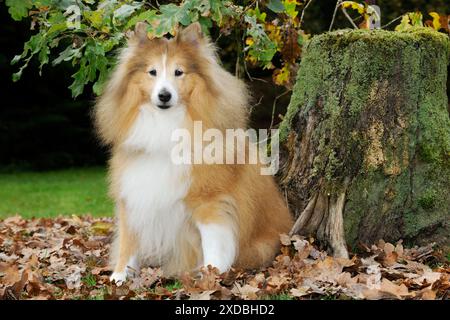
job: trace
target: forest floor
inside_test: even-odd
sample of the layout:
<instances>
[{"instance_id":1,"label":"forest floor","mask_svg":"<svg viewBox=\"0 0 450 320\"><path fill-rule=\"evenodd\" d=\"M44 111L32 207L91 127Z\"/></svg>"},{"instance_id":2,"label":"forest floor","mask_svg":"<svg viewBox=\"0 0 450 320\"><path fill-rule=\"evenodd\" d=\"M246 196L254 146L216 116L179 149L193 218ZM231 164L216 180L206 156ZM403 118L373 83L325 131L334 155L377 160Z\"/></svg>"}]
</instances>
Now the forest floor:
<instances>
[{"instance_id":1,"label":"forest floor","mask_svg":"<svg viewBox=\"0 0 450 320\"><path fill-rule=\"evenodd\" d=\"M109 282L110 269L108 265L108 257L114 221L110 218L74 217L41 218L25 219L19 216L10 217L0 221L0 299L213 299L280 299L284 300L299 299L450 299L450 268L448 257L431 245L424 247L404 248L402 243L392 244L381 241L372 245L360 245L358 254L351 254L351 259L339 259L331 257L319 249L313 240L297 236L280 235L281 250L271 266L263 269L247 271L234 269L222 275L210 267L201 271L201 276L186 274L178 278L166 278L159 268L143 268L139 275L119 287Z\"/></svg>"}]
</instances>

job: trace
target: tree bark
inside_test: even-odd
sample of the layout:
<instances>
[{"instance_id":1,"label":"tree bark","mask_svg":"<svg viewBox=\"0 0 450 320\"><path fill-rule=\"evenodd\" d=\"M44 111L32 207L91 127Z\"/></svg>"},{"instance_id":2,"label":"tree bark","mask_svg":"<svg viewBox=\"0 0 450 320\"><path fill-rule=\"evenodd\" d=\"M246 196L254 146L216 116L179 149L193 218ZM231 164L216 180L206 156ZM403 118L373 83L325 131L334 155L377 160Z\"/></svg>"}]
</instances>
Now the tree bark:
<instances>
[{"instance_id":1,"label":"tree bark","mask_svg":"<svg viewBox=\"0 0 450 320\"><path fill-rule=\"evenodd\" d=\"M336 256L347 257L346 243L353 249L359 242L372 243L380 239L395 241L402 239L408 243L436 242L449 248L450 200L450 124L446 86L450 44L447 36L424 28L404 32L355 30L333 32L314 37L306 46L288 110L280 129L283 142L281 184L285 191L292 211L296 214L297 220L291 232L314 236L326 244Z\"/></svg>"}]
</instances>

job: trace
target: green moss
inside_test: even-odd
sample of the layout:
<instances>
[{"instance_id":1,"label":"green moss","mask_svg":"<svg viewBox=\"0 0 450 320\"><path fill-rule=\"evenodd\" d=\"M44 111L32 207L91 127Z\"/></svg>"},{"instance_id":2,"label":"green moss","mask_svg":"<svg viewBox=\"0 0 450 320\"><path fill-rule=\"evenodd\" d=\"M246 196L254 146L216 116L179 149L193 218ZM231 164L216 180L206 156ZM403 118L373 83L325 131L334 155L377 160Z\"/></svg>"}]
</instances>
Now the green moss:
<instances>
[{"instance_id":1,"label":"green moss","mask_svg":"<svg viewBox=\"0 0 450 320\"><path fill-rule=\"evenodd\" d=\"M404 221L404 233L406 237L417 238L421 231L426 230L438 237L440 237L439 233L441 232L443 237L448 237L448 231L445 226L450 220L450 200L448 196L450 193L450 188L449 184L450 178L450 171L447 167L438 166L433 163L421 163L415 167L414 173L412 179L412 187L413 197L409 206L405 208ZM432 239L437 241L440 239Z\"/></svg>"},{"instance_id":2,"label":"green moss","mask_svg":"<svg viewBox=\"0 0 450 320\"><path fill-rule=\"evenodd\" d=\"M352 245L356 245L358 241L369 243L382 238L387 241L395 241L403 237L402 223L398 223L403 219L402 215L409 198L410 192L409 184L410 178L409 172L405 171L400 175L396 177L387 178L382 171L377 171L359 175L354 180L347 193L347 199L344 216L344 228L348 243ZM384 220L384 224L379 222Z\"/></svg>"},{"instance_id":3,"label":"green moss","mask_svg":"<svg viewBox=\"0 0 450 320\"><path fill-rule=\"evenodd\" d=\"M418 199L418 203L420 207L426 210L429 210L435 208L435 206L437 195L436 191L432 190L426 190L423 195Z\"/></svg>"},{"instance_id":4,"label":"green moss","mask_svg":"<svg viewBox=\"0 0 450 320\"><path fill-rule=\"evenodd\" d=\"M290 104L284 119L280 127L280 136L282 141L286 138L290 130L293 117L298 114L299 110L307 106L302 112L306 112L313 106L307 102L315 101L316 95L333 88L328 85L327 80L332 75L340 74L345 76L347 67L352 66L351 76L355 79L347 87L347 100L351 102L351 112L357 112L365 103L364 97L372 82L385 73L389 73L393 70L392 63L389 58L395 56L402 55L407 58L402 60L405 64L402 68L408 67L415 74L419 73L421 65L419 62L420 56L418 47L426 48L430 55L441 55L435 58L449 60L450 43L447 36L427 28L414 28L403 32L395 32L380 30L342 30L326 33L313 37L306 45ZM316 90L322 87L322 92ZM373 54L374 50L378 54Z\"/></svg>"}]
</instances>

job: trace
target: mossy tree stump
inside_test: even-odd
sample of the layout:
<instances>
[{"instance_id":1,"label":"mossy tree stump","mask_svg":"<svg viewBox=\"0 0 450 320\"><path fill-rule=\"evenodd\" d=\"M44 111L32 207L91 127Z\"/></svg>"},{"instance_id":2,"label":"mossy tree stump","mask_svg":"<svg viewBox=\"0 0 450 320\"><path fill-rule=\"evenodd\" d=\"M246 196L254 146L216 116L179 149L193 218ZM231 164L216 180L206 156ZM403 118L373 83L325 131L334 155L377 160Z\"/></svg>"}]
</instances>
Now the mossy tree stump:
<instances>
[{"instance_id":1,"label":"mossy tree stump","mask_svg":"<svg viewBox=\"0 0 450 320\"><path fill-rule=\"evenodd\" d=\"M407 32L373 31L361 30L332 32L314 37L308 44L304 53L288 111L281 127L281 139L284 143L283 167L280 182L286 193L291 209L297 216L297 221L291 233L311 235L327 243L336 256L347 256L346 243L354 247L358 242L372 243L380 239L395 241L402 239L416 243L435 241L448 247L450 212L450 123L446 90L447 69L450 45L447 36L421 27Z\"/></svg>"}]
</instances>

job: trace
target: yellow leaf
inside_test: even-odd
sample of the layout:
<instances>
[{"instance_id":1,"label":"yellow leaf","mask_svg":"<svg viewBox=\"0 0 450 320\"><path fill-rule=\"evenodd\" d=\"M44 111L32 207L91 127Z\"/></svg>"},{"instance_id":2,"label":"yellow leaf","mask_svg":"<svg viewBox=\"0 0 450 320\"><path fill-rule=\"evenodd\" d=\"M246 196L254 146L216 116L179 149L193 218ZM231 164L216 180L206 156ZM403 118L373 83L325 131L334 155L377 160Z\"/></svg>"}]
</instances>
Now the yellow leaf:
<instances>
[{"instance_id":1,"label":"yellow leaf","mask_svg":"<svg viewBox=\"0 0 450 320\"><path fill-rule=\"evenodd\" d=\"M246 45L251 46L255 43L254 42L253 38L250 37L246 38L246 42L245 40Z\"/></svg>"},{"instance_id":2,"label":"yellow leaf","mask_svg":"<svg viewBox=\"0 0 450 320\"><path fill-rule=\"evenodd\" d=\"M108 26L103 26L101 29L101 31L105 33L109 33L110 31L110 27Z\"/></svg>"},{"instance_id":3,"label":"yellow leaf","mask_svg":"<svg viewBox=\"0 0 450 320\"><path fill-rule=\"evenodd\" d=\"M112 231L113 226L112 224L107 222L97 221L91 225L90 230L94 235L105 235Z\"/></svg>"},{"instance_id":4,"label":"yellow leaf","mask_svg":"<svg viewBox=\"0 0 450 320\"><path fill-rule=\"evenodd\" d=\"M410 28L411 28L410 19L408 14L405 14L402 18L400 24L395 27L395 31L401 31L406 30Z\"/></svg>"},{"instance_id":5,"label":"yellow leaf","mask_svg":"<svg viewBox=\"0 0 450 320\"><path fill-rule=\"evenodd\" d=\"M270 23L266 23L265 26L265 30L270 40L271 40L277 45L277 49L280 50L282 43L282 41L281 28Z\"/></svg>"},{"instance_id":6,"label":"yellow leaf","mask_svg":"<svg viewBox=\"0 0 450 320\"><path fill-rule=\"evenodd\" d=\"M252 64L256 64L257 62L257 58L251 55L247 55L245 58L245 60L251 63Z\"/></svg>"},{"instance_id":7,"label":"yellow leaf","mask_svg":"<svg viewBox=\"0 0 450 320\"><path fill-rule=\"evenodd\" d=\"M424 27L423 26L423 16L421 12L411 12L408 14L411 21L411 25L414 26Z\"/></svg>"},{"instance_id":8,"label":"yellow leaf","mask_svg":"<svg viewBox=\"0 0 450 320\"><path fill-rule=\"evenodd\" d=\"M439 30L441 27L440 19L440 15L438 13L434 12L430 12L429 14L433 19L432 23L435 30Z\"/></svg>"},{"instance_id":9,"label":"yellow leaf","mask_svg":"<svg viewBox=\"0 0 450 320\"><path fill-rule=\"evenodd\" d=\"M289 82L289 79L290 73L287 65L280 69L276 70L274 73L274 80L275 84L282 86Z\"/></svg>"},{"instance_id":10,"label":"yellow leaf","mask_svg":"<svg viewBox=\"0 0 450 320\"><path fill-rule=\"evenodd\" d=\"M352 1L343 1L341 5L342 5L343 8L350 8L358 11L358 13L363 14L365 13L365 6L356 2Z\"/></svg>"},{"instance_id":11,"label":"yellow leaf","mask_svg":"<svg viewBox=\"0 0 450 320\"><path fill-rule=\"evenodd\" d=\"M259 19L263 22L265 22L266 17L266 13L264 12L260 15Z\"/></svg>"},{"instance_id":12,"label":"yellow leaf","mask_svg":"<svg viewBox=\"0 0 450 320\"><path fill-rule=\"evenodd\" d=\"M103 10L98 10L96 11L86 11L83 13L86 19L90 22L91 22L92 26L97 29L100 29L103 23Z\"/></svg>"},{"instance_id":13,"label":"yellow leaf","mask_svg":"<svg viewBox=\"0 0 450 320\"><path fill-rule=\"evenodd\" d=\"M295 19L298 14L298 11L296 10L296 6L299 5L298 1L296 0L283 0L282 3L284 6L286 14L292 18L293 19Z\"/></svg>"},{"instance_id":14,"label":"yellow leaf","mask_svg":"<svg viewBox=\"0 0 450 320\"><path fill-rule=\"evenodd\" d=\"M84 223L83 222L77 215L72 214L71 218L72 218L73 223L74 223L80 226Z\"/></svg>"}]
</instances>

